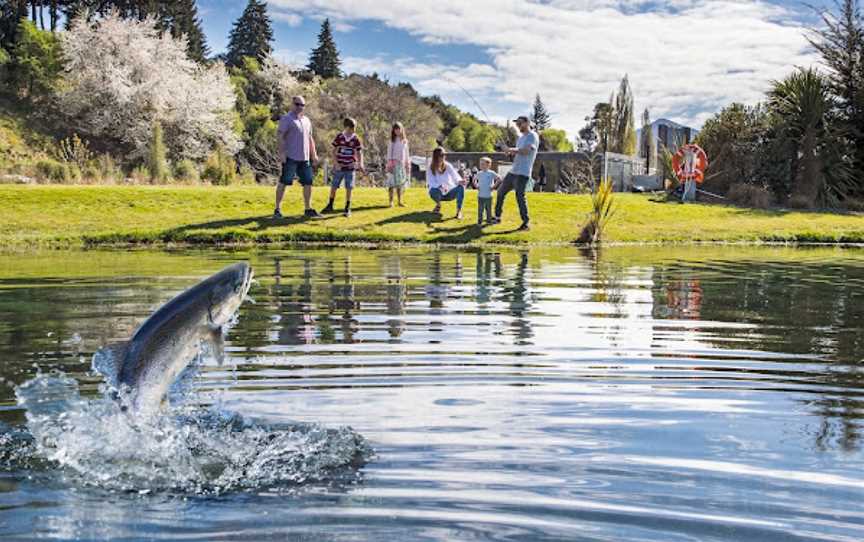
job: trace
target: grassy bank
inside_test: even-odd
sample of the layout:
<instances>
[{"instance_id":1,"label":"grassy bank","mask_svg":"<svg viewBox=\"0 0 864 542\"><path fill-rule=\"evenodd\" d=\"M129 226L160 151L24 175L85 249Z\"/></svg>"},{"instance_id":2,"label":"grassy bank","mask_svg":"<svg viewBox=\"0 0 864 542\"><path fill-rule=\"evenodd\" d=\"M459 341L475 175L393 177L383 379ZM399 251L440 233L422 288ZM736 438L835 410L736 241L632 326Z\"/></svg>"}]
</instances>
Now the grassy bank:
<instances>
[{"instance_id":1,"label":"grassy bank","mask_svg":"<svg viewBox=\"0 0 864 542\"><path fill-rule=\"evenodd\" d=\"M322 220L302 219L299 187L288 190L281 220L271 219L274 188L254 186L212 187L16 186L0 186L0 248L11 249L44 246L92 246L116 243L193 243L197 244L287 242L293 241L370 242L558 244L571 243L577 236L589 207L589 197L551 194L530 194L532 231L515 232L520 220L513 196L507 201L504 224L480 229L476 227L476 192L469 192L464 221L453 220L454 204L445 202L443 219L429 213L432 204L422 189L411 189L406 196L407 208L388 208L386 194L382 189L356 189L353 216L331 215ZM694 242L698 241L864 243L864 216L757 210L723 206L662 204L652 202L644 195L616 194L618 212L607 230L607 242ZM320 209L326 203L327 189L315 188L315 207ZM340 192L336 207L341 208L345 192Z\"/></svg>"}]
</instances>

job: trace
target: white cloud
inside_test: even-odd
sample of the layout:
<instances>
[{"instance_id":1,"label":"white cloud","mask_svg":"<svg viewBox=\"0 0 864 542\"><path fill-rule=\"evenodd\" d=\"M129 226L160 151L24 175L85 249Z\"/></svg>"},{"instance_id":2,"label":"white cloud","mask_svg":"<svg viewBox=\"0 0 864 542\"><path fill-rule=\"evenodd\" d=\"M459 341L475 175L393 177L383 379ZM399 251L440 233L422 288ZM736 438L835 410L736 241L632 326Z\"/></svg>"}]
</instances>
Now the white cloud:
<instances>
[{"instance_id":1,"label":"white cloud","mask_svg":"<svg viewBox=\"0 0 864 542\"><path fill-rule=\"evenodd\" d=\"M338 25L370 19L410 33L426 43L453 43L479 46L490 56L490 63L468 65L419 62L404 56L344 59L347 71L376 71L397 80L409 79L421 92L436 92L476 110L447 79L455 79L496 116L504 117L527 111L538 91L553 114L553 122L574 135L596 102L607 99L624 74L628 74L637 100L637 111L649 106L654 118L665 116L698 126L714 111L733 101L754 102L760 100L770 81L785 76L795 65L808 66L815 62L795 13L763 0L672 0L661 4L647 0L470 0L440 0L436 2L357 0L270 0L271 6L329 17Z\"/></svg>"},{"instance_id":2,"label":"white cloud","mask_svg":"<svg viewBox=\"0 0 864 542\"><path fill-rule=\"evenodd\" d=\"M289 66L293 66L299 68L303 67L307 64L309 52L290 49L276 49L272 54L275 59Z\"/></svg>"},{"instance_id":3,"label":"white cloud","mask_svg":"<svg viewBox=\"0 0 864 542\"><path fill-rule=\"evenodd\" d=\"M272 15L273 19L286 23L292 27L296 27L302 24L303 18L300 16L293 13L288 13L282 11L274 10L271 15Z\"/></svg>"}]
</instances>

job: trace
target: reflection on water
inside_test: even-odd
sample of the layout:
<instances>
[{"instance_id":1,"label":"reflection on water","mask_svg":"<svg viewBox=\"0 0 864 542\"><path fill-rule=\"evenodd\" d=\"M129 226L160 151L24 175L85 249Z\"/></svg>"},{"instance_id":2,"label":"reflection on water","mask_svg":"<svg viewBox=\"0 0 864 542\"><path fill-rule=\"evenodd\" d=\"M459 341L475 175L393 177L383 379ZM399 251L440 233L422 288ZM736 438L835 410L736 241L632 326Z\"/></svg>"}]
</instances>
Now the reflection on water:
<instances>
[{"instance_id":1,"label":"reflection on water","mask_svg":"<svg viewBox=\"0 0 864 542\"><path fill-rule=\"evenodd\" d=\"M255 253L202 252L52 253L18 255L0 260L0 375L9 384L0 395L0 535L4 539L141 539L186 537L195 539L424 540L859 540L864 538L862 425L864 418L864 253L858 251L686 247L606 249L602 253L561 249L459 251L422 249L300 249ZM289 494L249 482L246 460L266 460L271 475L290 468L291 454L257 458L275 436L227 432L216 441L202 439L193 420L147 433L165 454L151 464L153 481L195 476L164 460L193 449L233 464L231 490L217 497L157 491L120 493L45 464L7 462L11 449L35 455L13 387L55 369L74 379L83 397L97 405L99 378L89 372L92 353L106 343L125 339L150 312L176 293L233 260L250 259L258 279L227 340L228 367L205 362L194 382L195 392L182 408L214 415L231 411L269 427L353 427L343 438L364 438L375 451L355 485L307 484ZM73 437L76 462L97 459L104 443L83 433ZM324 432L305 449L339 449L339 440ZM136 440L116 428L103 431L103 438ZM159 433L187 439L172 449ZM134 478L124 488L157 488ZM96 424L77 425L96 435Z\"/></svg>"}]
</instances>

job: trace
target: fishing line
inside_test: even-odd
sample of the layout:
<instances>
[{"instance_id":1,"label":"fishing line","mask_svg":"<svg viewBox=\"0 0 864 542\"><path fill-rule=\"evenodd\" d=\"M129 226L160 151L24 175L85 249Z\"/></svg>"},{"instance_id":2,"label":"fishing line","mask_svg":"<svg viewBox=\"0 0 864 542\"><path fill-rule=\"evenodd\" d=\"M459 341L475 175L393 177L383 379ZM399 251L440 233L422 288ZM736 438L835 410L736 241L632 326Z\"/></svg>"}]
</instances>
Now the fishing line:
<instances>
[{"instance_id":1,"label":"fishing line","mask_svg":"<svg viewBox=\"0 0 864 542\"><path fill-rule=\"evenodd\" d=\"M498 129L497 123L494 123L481 105L469 91L456 81L444 75L440 75L441 78L453 84L463 91L481 112L489 124L496 127L495 131L497 135L496 143L498 143L499 148L501 153L510 147L502 138L501 133ZM505 130L510 129L505 125Z\"/></svg>"}]
</instances>

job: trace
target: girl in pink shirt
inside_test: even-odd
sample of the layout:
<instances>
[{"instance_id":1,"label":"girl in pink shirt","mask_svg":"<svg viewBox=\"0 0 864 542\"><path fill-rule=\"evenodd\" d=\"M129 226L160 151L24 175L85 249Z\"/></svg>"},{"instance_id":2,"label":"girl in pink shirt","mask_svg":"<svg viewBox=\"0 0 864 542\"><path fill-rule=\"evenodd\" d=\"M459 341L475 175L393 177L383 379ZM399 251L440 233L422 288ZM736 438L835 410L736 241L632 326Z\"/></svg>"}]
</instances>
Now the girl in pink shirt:
<instances>
[{"instance_id":1,"label":"girl in pink shirt","mask_svg":"<svg viewBox=\"0 0 864 542\"><path fill-rule=\"evenodd\" d=\"M385 183L389 193L389 205L393 208L394 196L394 192L397 197L399 207L404 207L402 200L402 195L404 190L408 185L410 177L410 167L409 150L407 138L404 127L401 122L397 122L392 126L391 133L391 139L388 145L386 170L388 173Z\"/></svg>"}]
</instances>

